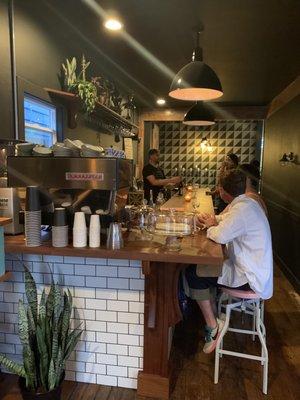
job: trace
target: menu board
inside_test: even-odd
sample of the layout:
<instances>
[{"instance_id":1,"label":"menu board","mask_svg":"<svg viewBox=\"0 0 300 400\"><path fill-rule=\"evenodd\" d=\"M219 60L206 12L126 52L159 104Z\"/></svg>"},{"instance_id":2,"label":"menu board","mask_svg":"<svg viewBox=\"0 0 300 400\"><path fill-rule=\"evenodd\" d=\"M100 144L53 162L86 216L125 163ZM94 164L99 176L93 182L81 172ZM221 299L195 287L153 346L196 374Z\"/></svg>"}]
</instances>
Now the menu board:
<instances>
[{"instance_id":1,"label":"menu board","mask_svg":"<svg viewBox=\"0 0 300 400\"><path fill-rule=\"evenodd\" d=\"M124 147L125 155L127 159L133 159L133 142L131 138L124 138Z\"/></svg>"}]
</instances>

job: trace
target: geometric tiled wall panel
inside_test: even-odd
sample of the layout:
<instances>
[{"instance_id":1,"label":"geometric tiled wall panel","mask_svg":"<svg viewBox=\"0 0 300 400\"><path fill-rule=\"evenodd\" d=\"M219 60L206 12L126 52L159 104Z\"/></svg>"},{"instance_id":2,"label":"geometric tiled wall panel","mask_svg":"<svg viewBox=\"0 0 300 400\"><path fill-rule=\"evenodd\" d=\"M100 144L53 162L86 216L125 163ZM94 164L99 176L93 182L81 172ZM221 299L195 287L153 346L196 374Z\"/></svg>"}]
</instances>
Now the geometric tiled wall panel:
<instances>
[{"instance_id":1,"label":"geometric tiled wall panel","mask_svg":"<svg viewBox=\"0 0 300 400\"><path fill-rule=\"evenodd\" d=\"M159 128L159 146L161 157L161 165L167 176L172 176L179 173L183 176L186 183L194 182L203 185L214 185L217 173L226 154L230 153L234 153L238 155L241 163L249 163L255 156L256 144L260 137L259 125L257 121L251 120L219 120L215 125L206 127L199 127L187 126L179 122L160 122L156 123ZM200 144L202 138L208 138L213 149L209 152L201 149Z\"/></svg>"}]
</instances>

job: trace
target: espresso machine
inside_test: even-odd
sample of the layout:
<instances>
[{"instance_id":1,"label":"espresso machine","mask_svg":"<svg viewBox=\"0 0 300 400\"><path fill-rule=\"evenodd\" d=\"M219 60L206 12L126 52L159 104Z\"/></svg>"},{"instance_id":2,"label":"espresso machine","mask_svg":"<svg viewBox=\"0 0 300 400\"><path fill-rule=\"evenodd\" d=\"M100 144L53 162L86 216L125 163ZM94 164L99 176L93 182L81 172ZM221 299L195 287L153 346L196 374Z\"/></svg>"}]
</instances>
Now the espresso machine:
<instances>
[{"instance_id":1,"label":"espresso machine","mask_svg":"<svg viewBox=\"0 0 300 400\"><path fill-rule=\"evenodd\" d=\"M7 157L7 166L8 186L18 190L22 202L22 193L27 186L39 186L41 195L42 215L42 224L51 226L51 218L53 214L54 207L64 207L67 212L69 226L73 225L73 219L75 211L84 211L87 217L92 214L99 213L102 228L108 227L110 222L116 220L126 204L128 192L133 180L133 161L119 158L112 158L54 157L11 156Z\"/></svg>"}]
</instances>

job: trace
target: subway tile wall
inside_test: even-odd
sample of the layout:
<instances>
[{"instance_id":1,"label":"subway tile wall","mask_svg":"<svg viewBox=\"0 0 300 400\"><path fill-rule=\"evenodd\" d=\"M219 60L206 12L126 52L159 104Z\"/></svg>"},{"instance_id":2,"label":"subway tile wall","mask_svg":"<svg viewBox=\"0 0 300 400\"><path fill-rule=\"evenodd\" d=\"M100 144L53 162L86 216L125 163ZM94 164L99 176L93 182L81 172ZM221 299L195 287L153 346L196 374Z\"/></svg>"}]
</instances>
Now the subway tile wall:
<instances>
[{"instance_id":1,"label":"subway tile wall","mask_svg":"<svg viewBox=\"0 0 300 400\"><path fill-rule=\"evenodd\" d=\"M25 298L23 263L27 265L36 280L39 293L51 283L51 270L55 279L63 289L69 287L73 296L75 309L72 318L72 327L76 327L83 321L83 333L81 339L66 365L66 379L97 384L125 387L136 388L138 370L142 369L143 363L144 278L140 261L53 256L47 256L20 254L6 254L6 269L13 272L10 281L0 283L0 352L8 355L12 360L22 361L22 349L18 335L18 301Z\"/></svg>"},{"instance_id":2,"label":"subway tile wall","mask_svg":"<svg viewBox=\"0 0 300 400\"><path fill-rule=\"evenodd\" d=\"M159 129L159 147L161 155L161 165L168 177L179 173L183 176L186 183L197 183L210 186L215 184L217 172L226 154L231 153L237 154L240 158L241 163L248 163L257 156L257 151L261 141L262 124L258 121L252 120L219 120L215 125L211 126L195 127L185 125L179 122L160 122L156 123ZM202 138L207 138L212 146L212 151L202 150L200 144Z\"/></svg>"}]
</instances>

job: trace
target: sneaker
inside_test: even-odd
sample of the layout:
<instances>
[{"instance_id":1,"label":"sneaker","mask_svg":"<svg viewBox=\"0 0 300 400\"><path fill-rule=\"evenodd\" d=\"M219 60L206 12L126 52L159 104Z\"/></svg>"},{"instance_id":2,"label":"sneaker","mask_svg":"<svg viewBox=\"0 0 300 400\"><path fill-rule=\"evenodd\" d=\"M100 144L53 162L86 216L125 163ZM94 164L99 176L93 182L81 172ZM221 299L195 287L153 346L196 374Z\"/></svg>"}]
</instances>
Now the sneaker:
<instances>
[{"instance_id":1,"label":"sneaker","mask_svg":"<svg viewBox=\"0 0 300 400\"><path fill-rule=\"evenodd\" d=\"M216 349L217 341L224 326L224 321L217 318L217 327L213 328L206 326L205 331L205 342L206 342L203 348L203 352L207 354L212 352Z\"/></svg>"}]
</instances>

